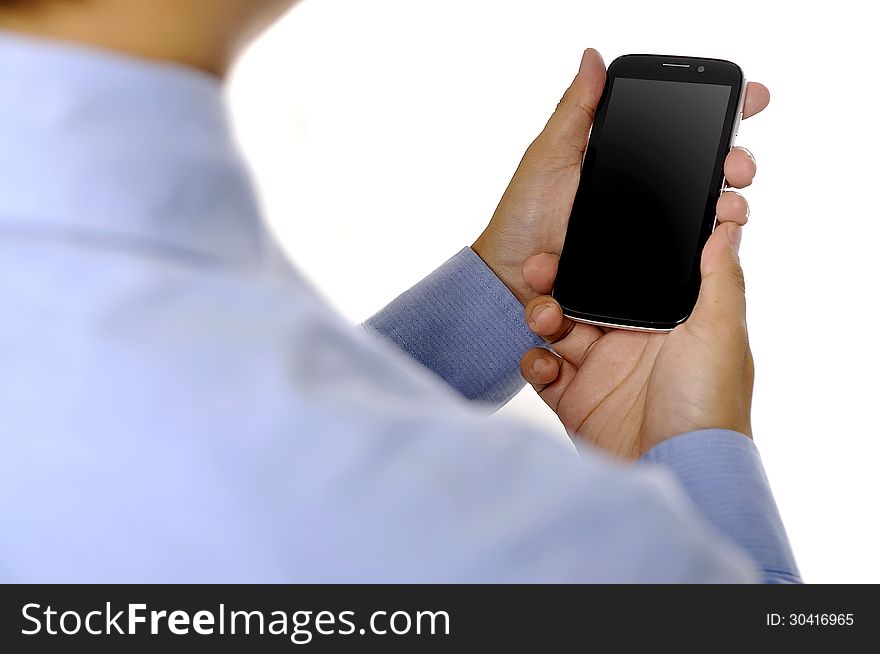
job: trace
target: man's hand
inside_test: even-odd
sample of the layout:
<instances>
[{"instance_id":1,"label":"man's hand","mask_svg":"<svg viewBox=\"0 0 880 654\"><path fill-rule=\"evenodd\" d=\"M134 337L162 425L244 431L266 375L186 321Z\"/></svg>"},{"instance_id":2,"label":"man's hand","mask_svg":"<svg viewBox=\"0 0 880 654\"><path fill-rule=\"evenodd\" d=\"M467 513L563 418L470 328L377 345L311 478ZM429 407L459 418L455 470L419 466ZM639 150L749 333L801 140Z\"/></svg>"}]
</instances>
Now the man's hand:
<instances>
[{"instance_id":1,"label":"man's hand","mask_svg":"<svg viewBox=\"0 0 880 654\"><path fill-rule=\"evenodd\" d=\"M705 247L702 260L703 283L698 304L689 321L668 334L651 334L599 328L567 320L555 300L546 295L552 288L594 113L605 83L605 65L596 50L586 50L578 74L540 136L530 146L487 229L472 247L526 306L526 317L531 329L551 343L557 355L543 349L530 350L522 359L522 374L560 418L569 433L623 458L636 458L667 438L703 428L727 428L751 435L750 414L753 368L746 328L743 278L737 257L742 228L748 217L748 203L739 193L725 192L716 205L719 224ZM750 185L756 172L755 160L747 150L735 147L725 162L725 176L730 187L743 188ZM763 85L751 83L747 88L743 118L751 117L769 105L769 93Z\"/></svg>"},{"instance_id":2,"label":"man's hand","mask_svg":"<svg viewBox=\"0 0 880 654\"><path fill-rule=\"evenodd\" d=\"M539 294L523 278L528 259L537 254L558 255L561 251L581 171L582 162L594 114L605 84L605 64L597 51L589 49L584 53L578 73L543 131L527 150L488 227L473 245L473 249L524 305ZM724 170L729 186L743 188L750 184L756 169L752 155L745 148L734 148L727 158ZM717 212L719 219L744 223L748 210L746 200L736 192L726 192L718 201ZM749 83L746 95L743 117L747 118L763 110L769 102L769 92L761 84ZM548 269L539 266L531 275L546 274ZM549 289L553 279L541 284Z\"/></svg>"},{"instance_id":3,"label":"man's hand","mask_svg":"<svg viewBox=\"0 0 880 654\"><path fill-rule=\"evenodd\" d=\"M558 356L544 349L533 349L523 355L521 373L559 417L569 433L622 458L637 458L662 441L682 433L711 428L731 429L751 436L750 413L754 368L746 330L744 284L738 253L742 227L734 221L719 224L707 243L701 260L702 286L697 306L688 321L668 334L610 330L574 322L563 316L560 306L549 296L537 296L525 308L530 328L550 343ZM542 284L555 275L556 263L552 257L540 255L529 263L535 279L526 274L526 283Z\"/></svg>"}]
</instances>

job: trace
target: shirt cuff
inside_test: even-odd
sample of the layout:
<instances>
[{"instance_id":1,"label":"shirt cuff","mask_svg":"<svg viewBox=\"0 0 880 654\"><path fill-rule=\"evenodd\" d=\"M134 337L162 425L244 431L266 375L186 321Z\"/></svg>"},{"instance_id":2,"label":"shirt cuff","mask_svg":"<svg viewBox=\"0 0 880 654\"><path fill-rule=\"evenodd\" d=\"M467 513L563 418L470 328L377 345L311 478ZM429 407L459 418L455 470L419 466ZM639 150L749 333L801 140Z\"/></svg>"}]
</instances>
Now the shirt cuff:
<instances>
[{"instance_id":1,"label":"shirt cuff","mask_svg":"<svg viewBox=\"0 0 880 654\"><path fill-rule=\"evenodd\" d=\"M752 440L737 432L725 430L701 430L670 439L651 449L643 457L643 461L661 465L675 474L690 499L707 519L721 532L748 552L763 571L765 581L780 583L800 583L800 576L757 449Z\"/></svg>"},{"instance_id":2,"label":"shirt cuff","mask_svg":"<svg viewBox=\"0 0 880 654\"><path fill-rule=\"evenodd\" d=\"M465 248L417 285L403 294L365 323L366 328L381 335L438 376L467 399L500 407L515 395L524 385L519 369L520 359L527 350L544 345L544 341L532 333L525 322L523 306L509 290L473 250Z\"/></svg>"}]
</instances>

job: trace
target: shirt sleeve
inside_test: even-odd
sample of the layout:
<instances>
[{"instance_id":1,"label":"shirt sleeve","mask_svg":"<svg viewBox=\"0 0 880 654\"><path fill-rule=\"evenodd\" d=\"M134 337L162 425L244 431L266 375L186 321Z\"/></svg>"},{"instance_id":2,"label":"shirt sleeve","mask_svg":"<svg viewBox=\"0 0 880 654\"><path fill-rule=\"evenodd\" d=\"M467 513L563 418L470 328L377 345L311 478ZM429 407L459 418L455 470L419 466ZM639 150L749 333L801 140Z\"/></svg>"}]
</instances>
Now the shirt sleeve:
<instances>
[{"instance_id":1,"label":"shirt sleeve","mask_svg":"<svg viewBox=\"0 0 880 654\"><path fill-rule=\"evenodd\" d=\"M736 432L725 430L704 430L672 438L648 451L643 458L644 462L664 467L675 475L693 504L714 527L749 553L762 571L765 583L801 583L800 575L756 446L752 440Z\"/></svg>"},{"instance_id":2,"label":"shirt sleeve","mask_svg":"<svg viewBox=\"0 0 880 654\"><path fill-rule=\"evenodd\" d=\"M364 326L383 337L442 379L465 398L497 409L519 392L524 384L519 371L519 360L527 350L544 345L544 341L530 331L525 321L523 306L472 249L466 247L417 285L404 293L367 321Z\"/></svg>"}]
</instances>

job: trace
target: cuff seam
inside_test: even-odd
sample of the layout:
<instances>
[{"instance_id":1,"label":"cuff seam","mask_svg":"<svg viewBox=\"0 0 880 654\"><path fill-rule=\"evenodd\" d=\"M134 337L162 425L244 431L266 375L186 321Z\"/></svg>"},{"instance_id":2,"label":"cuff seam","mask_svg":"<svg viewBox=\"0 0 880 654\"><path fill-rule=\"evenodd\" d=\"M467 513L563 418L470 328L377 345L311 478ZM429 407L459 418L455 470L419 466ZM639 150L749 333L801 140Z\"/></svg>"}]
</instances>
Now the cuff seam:
<instances>
[{"instance_id":1,"label":"cuff seam","mask_svg":"<svg viewBox=\"0 0 880 654\"><path fill-rule=\"evenodd\" d=\"M717 432L722 430L706 429L679 435L671 438L655 446L641 457L646 460L659 459L679 455L683 452L698 450L709 448L718 449L726 448L756 453L757 448L753 440L744 434L730 430L723 430L723 434Z\"/></svg>"},{"instance_id":2,"label":"cuff seam","mask_svg":"<svg viewBox=\"0 0 880 654\"><path fill-rule=\"evenodd\" d=\"M522 323L518 325L522 334L530 340L535 335L527 327L524 322L523 306L516 297L497 275L492 270L471 248L466 248L471 251L476 259L475 264L483 266L488 273L499 283L504 287L504 290L522 311L518 317L515 311L509 309L504 299L487 279L480 277L480 283L487 292L494 298L505 315L512 317L516 321L522 319Z\"/></svg>"}]
</instances>

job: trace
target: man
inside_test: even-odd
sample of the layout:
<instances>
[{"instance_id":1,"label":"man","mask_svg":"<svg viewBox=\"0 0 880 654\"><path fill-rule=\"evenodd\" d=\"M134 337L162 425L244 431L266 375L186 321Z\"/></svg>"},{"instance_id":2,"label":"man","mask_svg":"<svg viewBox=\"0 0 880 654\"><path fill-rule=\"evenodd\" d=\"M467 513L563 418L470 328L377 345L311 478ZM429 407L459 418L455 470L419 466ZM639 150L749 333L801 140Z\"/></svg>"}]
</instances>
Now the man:
<instances>
[{"instance_id":1,"label":"man","mask_svg":"<svg viewBox=\"0 0 880 654\"><path fill-rule=\"evenodd\" d=\"M481 238L357 330L341 322L279 253L259 218L249 180L228 128L220 81L243 46L292 4L285 0L7 0L0 11L0 216L4 453L0 467L0 578L6 581L288 582L339 581L672 581L679 582L798 581L798 572L750 435L751 372L738 244L748 209L741 195L725 194L717 205L720 224L703 252L703 291L691 321L668 336L603 331L566 322L549 292L593 112L604 84L604 64L596 51L587 50L576 78L544 130L531 147ZM475 408L498 407L518 391L524 374L583 446L579 456L544 435L505 421L480 419ZM756 170L751 155L737 148L724 169L733 186L748 186ZM768 103L766 88L751 85L745 114L760 112ZM637 463L616 463L600 450Z\"/></svg>"}]
</instances>

